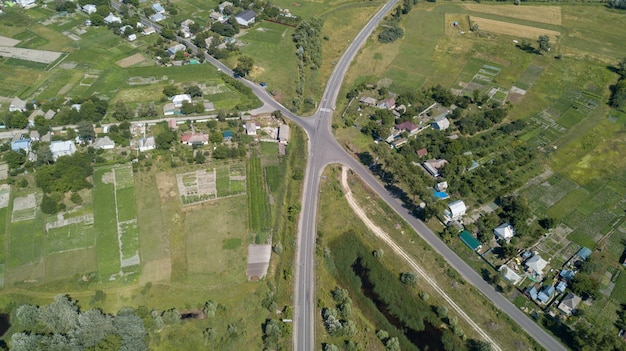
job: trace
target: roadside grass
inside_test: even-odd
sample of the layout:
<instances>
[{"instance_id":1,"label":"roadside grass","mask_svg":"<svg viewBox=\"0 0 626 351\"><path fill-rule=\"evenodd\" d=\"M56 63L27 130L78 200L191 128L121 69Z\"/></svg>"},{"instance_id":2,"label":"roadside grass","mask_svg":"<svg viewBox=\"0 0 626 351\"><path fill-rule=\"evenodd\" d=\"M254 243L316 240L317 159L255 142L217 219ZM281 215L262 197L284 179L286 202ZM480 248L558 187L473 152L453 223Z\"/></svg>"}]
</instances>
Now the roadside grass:
<instances>
[{"instance_id":1,"label":"roadside grass","mask_svg":"<svg viewBox=\"0 0 626 351\"><path fill-rule=\"evenodd\" d=\"M93 191L94 207L94 226L96 230L96 251L98 266L98 273L103 277L107 277L120 271L120 261L115 202L115 186L111 183L104 183L101 178L106 172L111 172L111 168L99 168L94 171L93 179L94 185Z\"/></svg>"},{"instance_id":2,"label":"roadside grass","mask_svg":"<svg viewBox=\"0 0 626 351\"><path fill-rule=\"evenodd\" d=\"M392 236L395 241L407 251L424 270L430 273L431 277L435 277L441 287L453 287L444 289L478 324L484 328L486 324L496 323L498 327L504 333L491 334L504 349L514 349L517 342L533 345L532 341L513 323L504 318L484 297L468 284L420 239L400 217L396 214L370 190L364 187L360 180L350 175L350 185L352 192L371 220ZM392 267L406 267L405 263L394 255L392 251L369 233L352 213L343 196L343 192L337 178L339 174L338 167L325 170L326 180L322 180L321 197L318 224L318 234L324 242L328 242L351 226L363 234L371 245L384 250L384 257L393 260ZM319 295L334 288L337 284L331 276L320 278ZM420 282L419 289L428 292L430 296L429 303L436 305L441 303L440 297L425 284ZM460 319L459 322L468 336L473 336L475 332ZM318 271L322 271L324 259L319 256ZM477 255L468 251L468 255L472 255L481 262ZM324 247L318 247L318 255L323 251ZM323 331L321 325L317 331ZM319 316L317 321L321 324Z\"/></svg>"},{"instance_id":3,"label":"roadside grass","mask_svg":"<svg viewBox=\"0 0 626 351\"><path fill-rule=\"evenodd\" d=\"M67 225L62 227L52 228L47 231L45 238L45 245L46 253L49 255L53 253L87 248L95 246L95 230L93 224L87 225L81 222Z\"/></svg>"},{"instance_id":4,"label":"roadside grass","mask_svg":"<svg viewBox=\"0 0 626 351\"><path fill-rule=\"evenodd\" d=\"M267 89L272 92L277 96L281 95L285 97L284 104L295 92L298 71L296 49L292 39L294 28L269 22L263 22L247 32L240 39L249 44L241 49L242 53L254 58L256 67L251 74L251 78L255 81L259 82L264 81L267 85Z\"/></svg>"}]
</instances>

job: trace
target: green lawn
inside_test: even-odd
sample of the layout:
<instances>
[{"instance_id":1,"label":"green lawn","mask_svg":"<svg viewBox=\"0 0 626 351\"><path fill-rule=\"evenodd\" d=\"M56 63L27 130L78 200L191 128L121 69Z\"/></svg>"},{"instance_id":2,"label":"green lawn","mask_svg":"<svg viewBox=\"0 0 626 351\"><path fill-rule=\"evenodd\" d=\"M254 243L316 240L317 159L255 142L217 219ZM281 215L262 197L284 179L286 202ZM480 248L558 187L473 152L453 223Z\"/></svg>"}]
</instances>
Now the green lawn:
<instances>
[{"instance_id":1,"label":"green lawn","mask_svg":"<svg viewBox=\"0 0 626 351\"><path fill-rule=\"evenodd\" d=\"M135 199L135 191L134 187L129 187L125 188L116 190L117 201L118 217L118 221L121 222L132 220L136 220L137 216L136 204Z\"/></svg>"},{"instance_id":2,"label":"green lawn","mask_svg":"<svg viewBox=\"0 0 626 351\"><path fill-rule=\"evenodd\" d=\"M32 220L15 222L10 224L9 229L10 233L9 238L9 250L7 264L10 268L36 262L42 258L44 245L43 222L41 218Z\"/></svg>"}]
</instances>

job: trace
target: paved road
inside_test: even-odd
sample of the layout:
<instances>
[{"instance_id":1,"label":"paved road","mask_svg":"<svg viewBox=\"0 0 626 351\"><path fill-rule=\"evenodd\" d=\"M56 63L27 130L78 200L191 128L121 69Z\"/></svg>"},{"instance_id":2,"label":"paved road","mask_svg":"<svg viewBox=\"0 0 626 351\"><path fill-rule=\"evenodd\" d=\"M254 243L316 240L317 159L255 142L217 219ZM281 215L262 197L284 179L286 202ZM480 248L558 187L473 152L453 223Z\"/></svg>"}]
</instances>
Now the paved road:
<instances>
[{"instance_id":1,"label":"paved road","mask_svg":"<svg viewBox=\"0 0 626 351\"><path fill-rule=\"evenodd\" d=\"M334 163L345 164L358 174L369 186L412 226L414 230L446 260L466 280L481 292L547 350L555 351L567 349L489 285L470 267L463 261L435 234L405 208L400 200L391 195L371 173L337 143L331 131L332 115L340 88L346 72L355 55L386 13L390 11L399 0L390 0L380 9L355 38L337 64L329 80L318 110L313 116L302 118L294 114L273 99L266 90L250 81L242 79L265 105L281 112L303 128L309 137L307 170L304 181L303 200L297 238L298 244L296 262L295 289L294 344L296 351L307 351L317 349L315 342L315 283L314 266L317 211L320 180L323 169L328 165ZM232 71L220 62L205 54L207 60L225 73L232 76ZM178 38L195 52L199 49L189 41Z\"/></svg>"}]
</instances>

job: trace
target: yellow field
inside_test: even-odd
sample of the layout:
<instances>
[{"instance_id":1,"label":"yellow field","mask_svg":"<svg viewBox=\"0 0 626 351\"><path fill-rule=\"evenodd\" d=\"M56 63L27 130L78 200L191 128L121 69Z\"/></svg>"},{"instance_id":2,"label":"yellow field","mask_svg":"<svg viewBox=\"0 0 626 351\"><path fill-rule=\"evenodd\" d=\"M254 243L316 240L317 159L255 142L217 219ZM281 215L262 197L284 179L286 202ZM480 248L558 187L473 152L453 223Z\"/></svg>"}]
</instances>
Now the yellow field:
<instances>
[{"instance_id":1,"label":"yellow field","mask_svg":"<svg viewBox=\"0 0 626 351\"><path fill-rule=\"evenodd\" d=\"M116 64L123 68L131 66L140 63L144 62L146 60L144 56L140 53L135 54L120 60L116 62Z\"/></svg>"},{"instance_id":2,"label":"yellow field","mask_svg":"<svg viewBox=\"0 0 626 351\"><path fill-rule=\"evenodd\" d=\"M468 10L473 11L525 20L556 25L562 25L561 7L557 6L527 6L505 5L492 5L470 4L464 4L463 7Z\"/></svg>"},{"instance_id":3,"label":"yellow field","mask_svg":"<svg viewBox=\"0 0 626 351\"><path fill-rule=\"evenodd\" d=\"M490 32L492 33L508 35L515 37L530 39L537 39L541 35L548 35L553 43L554 43L561 32L550 30L505 22L478 17L470 16L470 21L472 24L477 23L480 31Z\"/></svg>"}]
</instances>

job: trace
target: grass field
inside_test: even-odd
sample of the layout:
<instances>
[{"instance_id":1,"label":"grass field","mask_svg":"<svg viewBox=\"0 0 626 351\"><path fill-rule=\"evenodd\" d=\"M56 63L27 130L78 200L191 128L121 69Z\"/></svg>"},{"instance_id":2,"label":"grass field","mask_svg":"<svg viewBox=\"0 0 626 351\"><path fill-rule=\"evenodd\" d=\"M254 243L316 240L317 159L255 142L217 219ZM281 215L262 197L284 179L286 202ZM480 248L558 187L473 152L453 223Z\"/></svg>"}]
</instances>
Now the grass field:
<instances>
[{"instance_id":1,"label":"grass field","mask_svg":"<svg viewBox=\"0 0 626 351\"><path fill-rule=\"evenodd\" d=\"M562 16L561 7L557 6L529 6L507 5L491 5L469 4L464 4L463 7L468 10L478 12L485 13L524 20L549 24L552 25L562 25Z\"/></svg>"},{"instance_id":2,"label":"grass field","mask_svg":"<svg viewBox=\"0 0 626 351\"><path fill-rule=\"evenodd\" d=\"M105 183L101 180L104 174L112 171L108 168L101 168L94 171L94 188L93 192L94 204L94 225L96 229L96 250L98 266L98 271L101 276L108 276L120 272L120 261L116 214L115 199L115 186L110 183Z\"/></svg>"},{"instance_id":3,"label":"grass field","mask_svg":"<svg viewBox=\"0 0 626 351\"><path fill-rule=\"evenodd\" d=\"M267 198L267 194L265 190L265 184L260 159L253 156L248 160L247 175L248 210L249 215L248 216L249 220L248 225L252 232L259 234L268 230L271 222L269 220L269 208Z\"/></svg>"},{"instance_id":4,"label":"grass field","mask_svg":"<svg viewBox=\"0 0 626 351\"><path fill-rule=\"evenodd\" d=\"M45 248L48 255L52 253L83 249L95 246L95 229L92 223L88 225L81 223L76 223L56 228L52 228L47 231L45 242Z\"/></svg>"}]
</instances>

